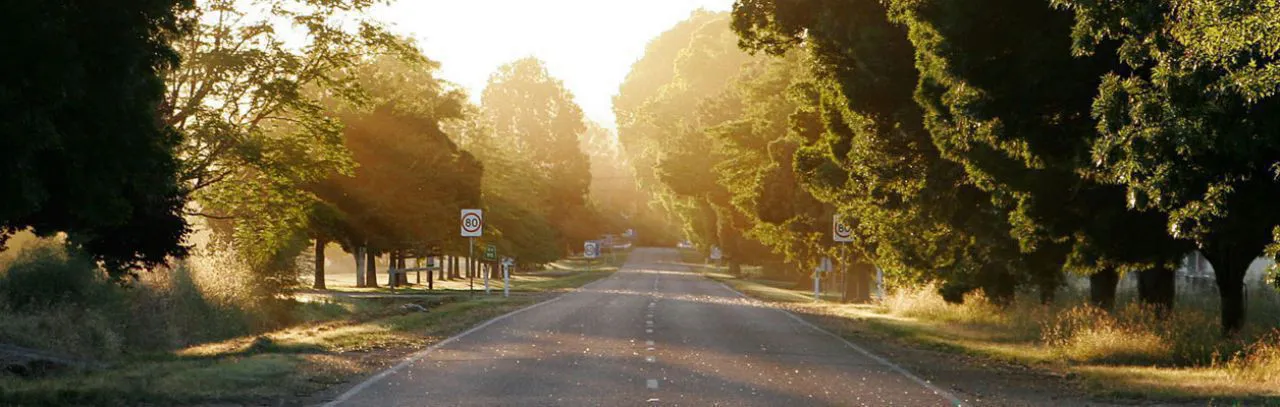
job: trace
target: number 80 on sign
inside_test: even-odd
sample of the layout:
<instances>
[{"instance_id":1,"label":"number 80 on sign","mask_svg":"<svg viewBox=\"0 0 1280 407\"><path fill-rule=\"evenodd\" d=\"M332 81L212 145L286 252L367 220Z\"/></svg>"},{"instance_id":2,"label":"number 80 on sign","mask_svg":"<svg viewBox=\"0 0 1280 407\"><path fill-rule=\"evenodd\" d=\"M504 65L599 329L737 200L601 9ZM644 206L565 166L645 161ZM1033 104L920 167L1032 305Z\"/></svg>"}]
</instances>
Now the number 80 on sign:
<instances>
[{"instance_id":1,"label":"number 80 on sign","mask_svg":"<svg viewBox=\"0 0 1280 407\"><path fill-rule=\"evenodd\" d=\"M850 226L842 221L841 217L838 215L833 215L832 234L834 242L853 242L853 232Z\"/></svg>"},{"instance_id":2,"label":"number 80 on sign","mask_svg":"<svg viewBox=\"0 0 1280 407\"><path fill-rule=\"evenodd\" d=\"M483 217L482 210L478 209L463 209L461 212L461 237L481 237L483 229Z\"/></svg>"}]
</instances>

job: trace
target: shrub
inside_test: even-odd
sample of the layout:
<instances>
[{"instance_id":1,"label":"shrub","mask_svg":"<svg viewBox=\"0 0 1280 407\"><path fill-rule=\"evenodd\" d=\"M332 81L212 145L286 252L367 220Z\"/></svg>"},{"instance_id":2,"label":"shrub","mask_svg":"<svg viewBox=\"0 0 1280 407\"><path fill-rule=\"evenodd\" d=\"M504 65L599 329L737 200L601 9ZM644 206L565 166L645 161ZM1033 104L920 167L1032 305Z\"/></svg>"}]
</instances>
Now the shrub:
<instances>
[{"instance_id":1,"label":"shrub","mask_svg":"<svg viewBox=\"0 0 1280 407\"><path fill-rule=\"evenodd\" d=\"M104 274L90 257L54 239L44 239L30 244L19 252L16 258L0 265L0 298L11 310L22 311L58 304L84 304L108 300L111 290Z\"/></svg>"}]
</instances>

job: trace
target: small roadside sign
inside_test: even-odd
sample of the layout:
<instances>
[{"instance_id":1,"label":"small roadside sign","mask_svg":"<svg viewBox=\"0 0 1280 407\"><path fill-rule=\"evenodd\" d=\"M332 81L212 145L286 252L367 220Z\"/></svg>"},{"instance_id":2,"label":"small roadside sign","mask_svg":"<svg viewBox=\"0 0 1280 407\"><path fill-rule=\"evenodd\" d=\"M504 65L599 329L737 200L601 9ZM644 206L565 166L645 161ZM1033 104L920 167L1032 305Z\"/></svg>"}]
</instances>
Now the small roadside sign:
<instances>
[{"instance_id":1,"label":"small roadside sign","mask_svg":"<svg viewBox=\"0 0 1280 407\"><path fill-rule=\"evenodd\" d=\"M847 224L843 222L840 215L833 215L832 232L833 240L836 242L850 242L854 241L852 228Z\"/></svg>"},{"instance_id":2,"label":"small roadside sign","mask_svg":"<svg viewBox=\"0 0 1280 407\"><path fill-rule=\"evenodd\" d=\"M461 237L481 237L483 233L483 214L481 209L463 209L461 212Z\"/></svg>"},{"instance_id":3,"label":"small roadside sign","mask_svg":"<svg viewBox=\"0 0 1280 407\"><path fill-rule=\"evenodd\" d=\"M710 254L710 258L713 260L721 260L723 256L721 249L717 246L712 246Z\"/></svg>"},{"instance_id":4,"label":"small roadside sign","mask_svg":"<svg viewBox=\"0 0 1280 407\"><path fill-rule=\"evenodd\" d=\"M831 272L833 268L832 262L831 258L827 257L822 257L818 270L818 271L823 272Z\"/></svg>"},{"instance_id":5,"label":"small roadside sign","mask_svg":"<svg viewBox=\"0 0 1280 407\"><path fill-rule=\"evenodd\" d=\"M591 259L599 257L600 251L600 243L597 241L586 241L584 244L584 257Z\"/></svg>"},{"instance_id":6,"label":"small roadside sign","mask_svg":"<svg viewBox=\"0 0 1280 407\"><path fill-rule=\"evenodd\" d=\"M486 261L498 261L498 253L496 245L492 244L486 244L483 253L483 259Z\"/></svg>"},{"instance_id":7,"label":"small roadside sign","mask_svg":"<svg viewBox=\"0 0 1280 407\"><path fill-rule=\"evenodd\" d=\"M502 259L501 263L506 266L510 267L515 265L515 259L511 257L505 257L505 255Z\"/></svg>"}]
</instances>

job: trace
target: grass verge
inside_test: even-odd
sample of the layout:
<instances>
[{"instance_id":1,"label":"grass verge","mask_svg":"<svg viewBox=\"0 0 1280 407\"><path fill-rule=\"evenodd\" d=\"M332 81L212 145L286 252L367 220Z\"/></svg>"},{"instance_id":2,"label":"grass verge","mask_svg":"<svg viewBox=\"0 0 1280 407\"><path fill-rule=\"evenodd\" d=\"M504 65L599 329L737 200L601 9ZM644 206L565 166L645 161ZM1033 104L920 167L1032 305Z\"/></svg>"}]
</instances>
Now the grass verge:
<instances>
[{"instance_id":1,"label":"grass verge","mask_svg":"<svg viewBox=\"0 0 1280 407\"><path fill-rule=\"evenodd\" d=\"M173 352L142 353L123 358L104 370L84 372L70 372L39 378L0 375L0 405L187 405L208 403L279 404L317 392L355 376L367 374L408 353L444 339L481 322L547 298L550 293L580 286L611 274L603 271L574 271L527 284L521 293L508 298L453 294L427 298L333 298L309 305L314 321L274 332L187 347ZM410 303L425 306L430 312L406 311L403 306Z\"/></svg>"},{"instance_id":2,"label":"grass verge","mask_svg":"<svg viewBox=\"0 0 1280 407\"><path fill-rule=\"evenodd\" d=\"M1221 339L1214 313L1186 303L1167 319L1158 319L1148 310L1131 303L1110 314L1083 305L1083 299L1069 296L1048 307L1022 300L1010 308L999 308L979 296L968 297L963 305L945 303L931 287L899 291L877 304L841 304L830 302L815 303L809 290L792 288L793 283L734 277L712 267L698 267L694 269L743 293L810 318L814 322L842 335L889 340L901 344L1002 361L1047 370L1061 377L1076 377L1092 396L1110 399L1205 402L1232 405L1280 405L1280 332L1260 322L1234 339ZM1274 311L1260 307L1263 313Z\"/></svg>"}]
</instances>

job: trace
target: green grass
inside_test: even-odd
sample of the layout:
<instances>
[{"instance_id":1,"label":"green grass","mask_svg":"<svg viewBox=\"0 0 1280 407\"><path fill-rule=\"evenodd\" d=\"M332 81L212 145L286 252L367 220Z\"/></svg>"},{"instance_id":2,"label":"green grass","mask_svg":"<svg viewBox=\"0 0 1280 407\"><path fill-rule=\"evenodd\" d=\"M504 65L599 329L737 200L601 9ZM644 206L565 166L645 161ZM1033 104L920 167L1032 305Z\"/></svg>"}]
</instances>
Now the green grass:
<instances>
[{"instance_id":1,"label":"green grass","mask_svg":"<svg viewBox=\"0 0 1280 407\"><path fill-rule=\"evenodd\" d=\"M453 294L432 298L384 298L368 299L332 298L301 305L299 318L309 322L261 335L240 337L188 347L172 352L160 352L131 355L100 371L70 372L37 379L29 379L0 374L0 405L160 405L220 403L270 404L319 391L350 376L370 373L380 367L359 363L357 355L378 351L403 352L422 348L484 321L547 298L537 294L567 290L607 276L611 270L571 271L561 275L542 277L525 282L520 293L511 297ZM400 306L409 303L425 304L430 312L402 312Z\"/></svg>"},{"instance_id":2,"label":"green grass","mask_svg":"<svg viewBox=\"0 0 1280 407\"><path fill-rule=\"evenodd\" d=\"M1082 298L1070 296L1047 308L1025 298L1008 308L997 307L979 296L969 296L963 305L945 303L931 287L900 291L875 304L841 304L830 302L815 303L809 291L791 288L787 283L733 277L718 270L702 267L697 270L748 295L807 316L835 332L908 345L1016 363L1060 372L1080 379L1087 389L1099 397L1125 399L1183 400L1190 399L1220 403L1280 405L1280 331L1260 322L1233 340L1219 337L1216 316L1188 300L1169 318L1161 320L1137 305L1122 306L1113 315L1082 306ZM1253 310L1261 320L1274 311L1260 301Z\"/></svg>"}]
</instances>

